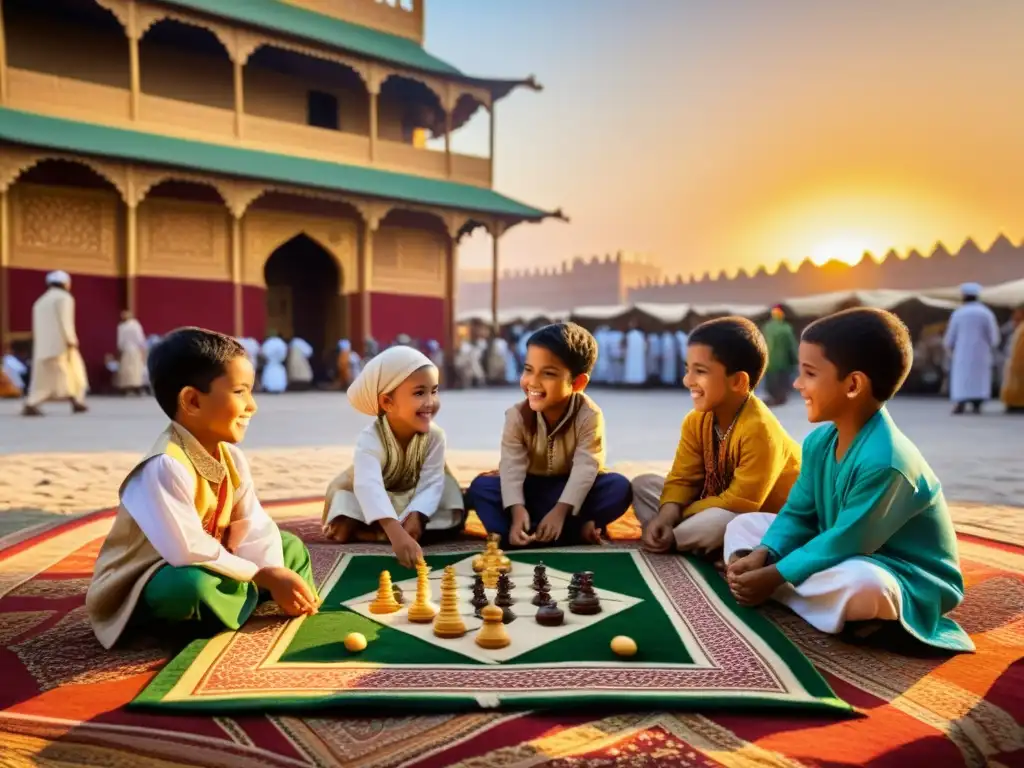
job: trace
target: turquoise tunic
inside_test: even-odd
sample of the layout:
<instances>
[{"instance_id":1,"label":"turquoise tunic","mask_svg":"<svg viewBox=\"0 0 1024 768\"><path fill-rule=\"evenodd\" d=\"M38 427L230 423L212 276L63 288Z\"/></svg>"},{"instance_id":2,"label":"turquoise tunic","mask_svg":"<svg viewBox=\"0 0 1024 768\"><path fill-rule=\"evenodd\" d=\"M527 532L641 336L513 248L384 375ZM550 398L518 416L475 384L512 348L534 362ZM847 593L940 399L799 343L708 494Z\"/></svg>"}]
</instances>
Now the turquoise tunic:
<instances>
[{"instance_id":1,"label":"turquoise tunic","mask_svg":"<svg viewBox=\"0 0 1024 768\"><path fill-rule=\"evenodd\" d=\"M901 623L910 633L926 644L956 651L974 651L973 640L946 614L963 602L964 586L954 529L940 483L914 444L897 427L884 407L860 430L841 462L836 460L837 430L833 424L816 429L804 440L801 471L785 505L761 541L776 556L779 573L796 586L812 575L854 557L863 557L891 572L900 584L902 595Z\"/></svg>"}]
</instances>

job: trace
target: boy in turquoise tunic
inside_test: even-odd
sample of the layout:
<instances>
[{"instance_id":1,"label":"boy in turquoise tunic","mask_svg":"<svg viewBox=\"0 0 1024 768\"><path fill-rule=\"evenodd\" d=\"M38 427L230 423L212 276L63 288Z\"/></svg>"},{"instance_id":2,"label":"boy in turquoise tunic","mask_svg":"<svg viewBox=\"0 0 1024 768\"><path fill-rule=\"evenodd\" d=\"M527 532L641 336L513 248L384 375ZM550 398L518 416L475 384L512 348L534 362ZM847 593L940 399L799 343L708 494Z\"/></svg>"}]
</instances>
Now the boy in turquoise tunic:
<instances>
[{"instance_id":1,"label":"boy in turquoise tunic","mask_svg":"<svg viewBox=\"0 0 1024 768\"><path fill-rule=\"evenodd\" d=\"M884 405L901 387L912 363L912 345L905 325L891 313L859 307L822 318L804 330L799 349L800 373L794 386L803 398L811 423L830 422L811 433L803 443L803 465L786 503L778 515L750 514L737 517L727 528L725 540L729 587L739 603L752 607L774 597L820 630L829 633L849 632L856 621L857 637L898 623L914 638L933 647L958 652L975 650L972 640L947 614L960 604L965 594L954 529L938 479L913 443L895 425Z\"/></svg>"},{"instance_id":2,"label":"boy in turquoise tunic","mask_svg":"<svg viewBox=\"0 0 1024 768\"><path fill-rule=\"evenodd\" d=\"M309 615L317 611L318 599L313 585L309 553L296 536L280 531L259 503L246 459L238 447L257 408L252 394L255 373L242 346L231 337L197 328L182 328L168 335L150 354L148 365L155 399L171 421L144 459L131 471L119 489L121 503L99 555L86 599L87 611L96 636L105 648L113 647L131 622L192 626L203 632L240 628L262 599L273 599L287 616Z\"/></svg>"}]
</instances>

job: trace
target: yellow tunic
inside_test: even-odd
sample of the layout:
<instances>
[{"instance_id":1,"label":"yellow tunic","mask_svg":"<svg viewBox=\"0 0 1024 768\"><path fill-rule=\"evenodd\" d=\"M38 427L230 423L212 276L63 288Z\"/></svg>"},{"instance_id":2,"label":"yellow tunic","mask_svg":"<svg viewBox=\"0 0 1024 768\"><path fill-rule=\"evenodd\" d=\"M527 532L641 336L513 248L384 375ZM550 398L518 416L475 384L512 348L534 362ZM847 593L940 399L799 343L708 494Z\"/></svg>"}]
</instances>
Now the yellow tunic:
<instances>
[{"instance_id":1,"label":"yellow tunic","mask_svg":"<svg viewBox=\"0 0 1024 768\"><path fill-rule=\"evenodd\" d=\"M782 508L799 473L800 463L800 447L788 434L768 407L752 394L727 439L725 467L718 467L725 486L709 496L704 493L707 457L714 451L714 415L707 412L691 411L684 419L677 451L660 500L660 504L675 503L681 505L684 519L710 508L719 508L738 513L757 511L776 513Z\"/></svg>"},{"instance_id":2,"label":"yellow tunic","mask_svg":"<svg viewBox=\"0 0 1024 768\"><path fill-rule=\"evenodd\" d=\"M86 596L86 608L96 636L104 647L111 648L123 632L150 577L166 563L157 552L122 503L97 559L92 580ZM145 458L132 470L121 485L118 493L122 494L128 483L151 459L165 455L180 463L195 480L195 507L204 527L214 538L221 540L233 519L235 511L234 498L240 486L240 478L229 453L222 444L219 461L210 456L185 429L172 423L161 435Z\"/></svg>"}]
</instances>

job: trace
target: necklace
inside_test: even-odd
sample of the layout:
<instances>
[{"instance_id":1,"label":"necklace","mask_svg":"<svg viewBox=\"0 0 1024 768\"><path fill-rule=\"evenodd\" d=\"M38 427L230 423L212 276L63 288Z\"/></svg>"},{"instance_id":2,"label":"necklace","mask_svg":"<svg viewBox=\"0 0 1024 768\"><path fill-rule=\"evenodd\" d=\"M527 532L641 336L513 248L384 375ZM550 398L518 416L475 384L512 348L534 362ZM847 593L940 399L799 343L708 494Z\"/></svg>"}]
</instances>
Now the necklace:
<instances>
[{"instance_id":1,"label":"necklace","mask_svg":"<svg viewBox=\"0 0 1024 768\"><path fill-rule=\"evenodd\" d=\"M748 395L741 404L728 428L723 433L720 427L717 423L714 424L714 428L716 436L720 442L726 441L735 426L742 411L749 399L749 393Z\"/></svg>"}]
</instances>

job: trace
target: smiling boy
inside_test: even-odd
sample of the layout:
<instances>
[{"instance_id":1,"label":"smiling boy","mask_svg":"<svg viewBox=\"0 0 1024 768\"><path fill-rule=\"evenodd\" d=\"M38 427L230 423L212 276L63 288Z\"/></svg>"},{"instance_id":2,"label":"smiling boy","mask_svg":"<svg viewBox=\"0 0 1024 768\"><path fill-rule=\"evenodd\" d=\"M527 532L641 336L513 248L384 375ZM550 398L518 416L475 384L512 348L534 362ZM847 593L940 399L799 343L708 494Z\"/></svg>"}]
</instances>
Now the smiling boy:
<instances>
[{"instance_id":1,"label":"smiling boy","mask_svg":"<svg viewBox=\"0 0 1024 768\"><path fill-rule=\"evenodd\" d=\"M521 547L530 544L600 543L601 530L628 511L632 498L629 480L620 474L605 472L605 432L602 412L584 392L597 357L597 343L592 335L576 323L557 323L541 328L530 336L520 384L527 399L506 411L498 475L487 473L474 479L467 495L467 507L475 508L488 533L498 533L506 546Z\"/></svg>"},{"instance_id":2,"label":"smiling boy","mask_svg":"<svg viewBox=\"0 0 1024 768\"><path fill-rule=\"evenodd\" d=\"M142 623L190 624L211 633L224 629L239 629L262 599L269 597L290 617L317 612L318 598L313 587L309 553L298 538L280 530L259 504L246 459L238 447L257 408L252 393L255 373L242 345L228 336L197 328L182 328L166 336L150 353L148 364L152 389L159 405L171 421L144 459L128 475L120 488L120 506L99 554L85 603L95 634L104 647L112 648L131 621Z\"/></svg>"},{"instance_id":3,"label":"smiling boy","mask_svg":"<svg viewBox=\"0 0 1024 768\"><path fill-rule=\"evenodd\" d=\"M807 436L803 448L803 467L781 513L746 515L729 524L724 542L730 590L742 605L758 605L771 597L786 605L820 631L837 634L856 621L855 637L900 626L921 642L951 651L972 651L975 644L947 614L959 605L965 595L953 525L939 481L915 445L896 428L884 405L899 390L912 364L912 348L908 330L894 314L860 307L825 317L806 327L799 348L800 373L794 386L803 398L811 423L826 423Z\"/></svg>"},{"instance_id":4,"label":"smiling boy","mask_svg":"<svg viewBox=\"0 0 1024 768\"><path fill-rule=\"evenodd\" d=\"M766 405L753 393L767 366L766 341L757 326L743 317L726 317L702 323L688 336L687 371L682 383L690 390L694 408L684 419L679 443L669 476L641 475L633 481L635 513L644 527L642 543L651 552L675 551L714 554L721 549L726 526L739 514L760 511L778 512L799 472L799 448Z\"/></svg>"}]
</instances>

